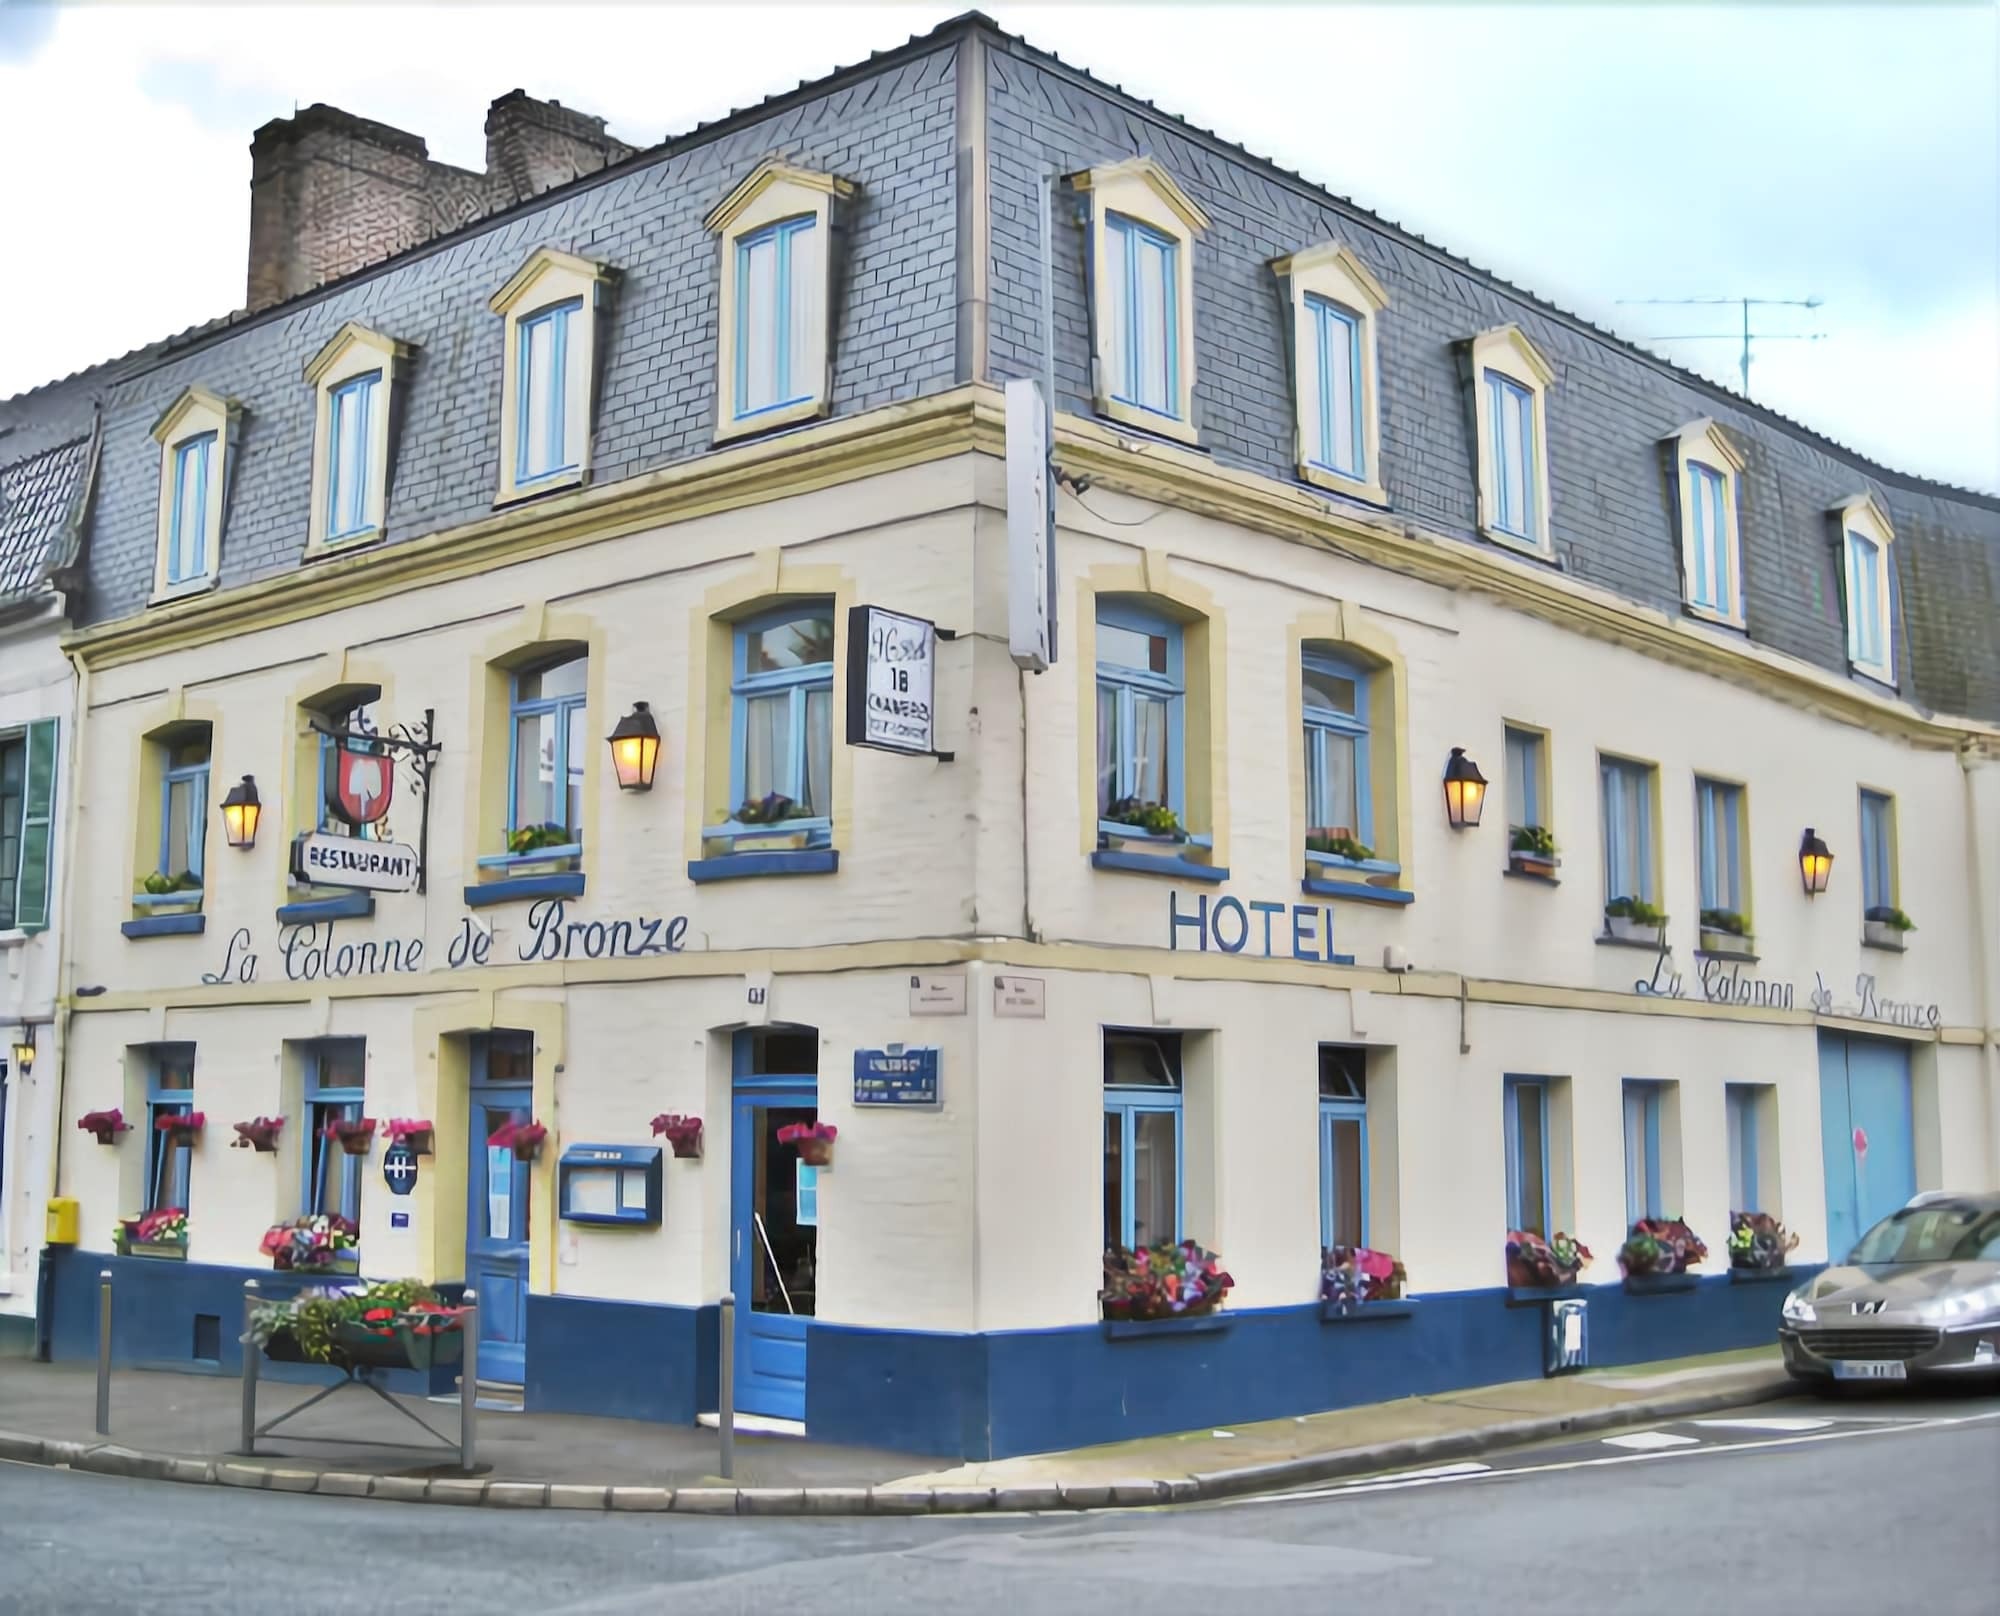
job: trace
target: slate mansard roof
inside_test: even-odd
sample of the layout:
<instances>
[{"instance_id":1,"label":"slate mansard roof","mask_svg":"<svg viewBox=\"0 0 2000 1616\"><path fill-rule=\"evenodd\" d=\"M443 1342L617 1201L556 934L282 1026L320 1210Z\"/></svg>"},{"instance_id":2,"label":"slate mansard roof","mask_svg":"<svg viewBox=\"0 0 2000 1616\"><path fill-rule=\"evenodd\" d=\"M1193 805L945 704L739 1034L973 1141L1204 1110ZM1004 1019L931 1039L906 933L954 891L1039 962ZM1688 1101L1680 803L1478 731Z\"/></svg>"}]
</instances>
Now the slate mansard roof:
<instances>
[{"instance_id":1,"label":"slate mansard roof","mask_svg":"<svg viewBox=\"0 0 2000 1616\"><path fill-rule=\"evenodd\" d=\"M185 387L198 383L244 408L220 555L224 589L300 566L305 542L314 407L303 364L350 318L413 346L390 473L386 543L398 542L489 515L497 482L502 328L486 299L542 244L619 270L601 351L592 481L610 482L704 453L712 446L719 257L703 216L766 157L838 174L856 185L832 306L835 415L940 392L972 378L973 241L960 134L985 112L988 201L988 375L1039 373L1037 178L1145 153L1159 160L1213 220L1195 249L1196 424L1215 459L1290 481L1293 421L1272 259L1333 237L1349 245L1386 287L1392 303L1379 323L1383 479L1396 515L1478 544L1469 397L1457 345L1487 327L1517 322L1557 368L1548 406L1553 538L1562 568L1651 607L1678 612L1682 585L1669 468L1659 440L1693 419L1714 417L1746 452L1740 515L1749 638L1839 674L1846 669L1832 506L1872 491L1896 525L1899 684L1904 696L1935 710L2000 720L2000 500L1892 471L1537 299L1367 211L1081 72L971 14L832 76L785 93L264 312L218 321L0 405L0 457L73 448L102 410L102 460L88 521L86 623L143 612L153 574L159 450L148 429ZM1058 387L1065 409L1092 409L1081 210L1066 206L1057 235ZM962 107L972 52L983 52L984 109Z\"/></svg>"},{"instance_id":2,"label":"slate mansard roof","mask_svg":"<svg viewBox=\"0 0 2000 1616\"><path fill-rule=\"evenodd\" d=\"M10 462L0 458L0 608L34 596L66 573L77 560L96 462L97 442L94 435L86 435ZM0 437L0 457L4 457L6 441Z\"/></svg>"}]
</instances>

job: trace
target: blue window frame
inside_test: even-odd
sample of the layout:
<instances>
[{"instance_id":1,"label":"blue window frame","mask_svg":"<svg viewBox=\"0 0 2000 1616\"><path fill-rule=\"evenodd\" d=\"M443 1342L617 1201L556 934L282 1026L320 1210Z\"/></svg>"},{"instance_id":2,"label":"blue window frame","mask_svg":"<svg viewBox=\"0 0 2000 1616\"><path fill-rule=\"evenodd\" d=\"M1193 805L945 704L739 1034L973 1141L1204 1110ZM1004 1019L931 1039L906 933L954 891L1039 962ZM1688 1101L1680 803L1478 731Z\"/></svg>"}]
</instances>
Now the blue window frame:
<instances>
[{"instance_id":1,"label":"blue window frame","mask_svg":"<svg viewBox=\"0 0 2000 1616\"><path fill-rule=\"evenodd\" d=\"M1860 793L1860 820L1864 915L1893 907L1896 903L1893 858L1893 799L1887 795L1863 789Z\"/></svg>"},{"instance_id":2,"label":"blue window frame","mask_svg":"<svg viewBox=\"0 0 2000 1616\"><path fill-rule=\"evenodd\" d=\"M172 1044L156 1046L149 1054L146 1114L147 1163L145 1211L173 1208L187 1209L189 1203L191 1146L183 1136L164 1133L156 1125L163 1116L187 1114L194 1109L194 1044Z\"/></svg>"},{"instance_id":3,"label":"blue window frame","mask_svg":"<svg viewBox=\"0 0 2000 1616\"><path fill-rule=\"evenodd\" d=\"M1305 382L1315 389L1317 430L1308 448L1312 463L1357 480L1366 475L1363 429L1363 368L1361 348L1362 319L1358 314L1318 295L1308 294L1304 303L1313 322L1313 350L1317 374Z\"/></svg>"},{"instance_id":4,"label":"blue window frame","mask_svg":"<svg viewBox=\"0 0 2000 1616\"><path fill-rule=\"evenodd\" d=\"M731 819L714 830L727 838L805 832L811 847L831 844L833 666L836 647L835 620L830 600L789 603L736 624L733 636L731 771ZM778 821L744 819L742 811L775 795L788 800L787 817Z\"/></svg>"},{"instance_id":5,"label":"blue window frame","mask_svg":"<svg viewBox=\"0 0 2000 1616\"><path fill-rule=\"evenodd\" d=\"M780 221L739 238L736 253L734 412L737 420L812 399L820 382L809 373L820 299L817 221L812 215Z\"/></svg>"},{"instance_id":6,"label":"blue window frame","mask_svg":"<svg viewBox=\"0 0 2000 1616\"><path fill-rule=\"evenodd\" d=\"M1542 801L1545 737L1541 732L1507 726L1505 732L1509 828L1547 827L1546 808Z\"/></svg>"},{"instance_id":7,"label":"blue window frame","mask_svg":"<svg viewBox=\"0 0 2000 1616\"><path fill-rule=\"evenodd\" d=\"M517 322L516 483L521 484L577 468L578 458L573 445L569 406L570 327L583 304L579 298L540 311Z\"/></svg>"},{"instance_id":8,"label":"blue window frame","mask_svg":"<svg viewBox=\"0 0 2000 1616\"><path fill-rule=\"evenodd\" d=\"M553 826L565 832L565 842L538 849L535 856L545 858L579 850L581 841L583 779L589 744L585 728L588 658L577 654L514 673L511 686L508 832L536 826Z\"/></svg>"},{"instance_id":9,"label":"blue window frame","mask_svg":"<svg viewBox=\"0 0 2000 1616\"><path fill-rule=\"evenodd\" d=\"M1321 1045L1319 1051L1320 1238L1322 1246L1364 1247L1369 1243L1369 1197L1365 1051L1359 1047Z\"/></svg>"},{"instance_id":10,"label":"blue window frame","mask_svg":"<svg viewBox=\"0 0 2000 1616\"><path fill-rule=\"evenodd\" d=\"M1536 517L1538 443L1536 437L1534 394L1498 371L1488 370L1485 377L1488 399L1491 462L1495 484L1491 496L1492 525L1500 531L1533 543L1539 541Z\"/></svg>"},{"instance_id":11,"label":"blue window frame","mask_svg":"<svg viewBox=\"0 0 2000 1616\"><path fill-rule=\"evenodd\" d=\"M1661 1182L1661 1129L1662 1085L1653 1081L1627 1080L1623 1084L1623 1102L1627 1219L1628 1225L1644 1218L1658 1219L1664 1216Z\"/></svg>"},{"instance_id":12,"label":"blue window frame","mask_svg":"<svg viewBox=\"0 0 2000 1616\"><path fill-rule=\"evenodd\" d=\"M1105 1129L1104 1190L1104 1237L1107 1248L1116 1245L1134 1249L1180 1240L1183 1197L1183 1105L1182 1039L1178 1033L1106 1028L1103 1046Z\"/></svg>"},{"instance_id":13,"label":"blue window frame","mask_svg":"<svg viewBox=\"0 0 2000 1616\"><path fill-rule=\"evenodd\" d=\"M1887 662L1882 585L1883 573L1881 547L1869 536L1850 530L1847 534L1848 633L1850 662L1870 668L1883 669Z\"/></svg>"},{"instance_id":14,"label":"blue window frame","mask_svg":"<svg viewBox=\"0 0 2000 1616\"><path fill-rule=\"evenodd\" d=\"M1503 1095L1503 1124L1508 1228L1548 1236L1551 1230L1547 1082L1541 1078L1506 1078Z\"/></svg>"},{"instance_id":15,"label":"blue window frame","mask_svg":"<svg viewBox=\"0 0 2000 1616\"><path fill-rule=\"evenodd\" d=\"M1098 602L1096 643L1097 690L1097 802L1101 819L1117 803L1128 800L1170 807L1185 820L1185 682L1183 637L1180 625L1140 605L1107 598ZM1129 836L1131 826L1103 825Z\"/></svg>"},{"instance_id":16,"label":"blue window frame","mask_svg":"<svg viewBox=\"0 0 2000 1616\"><path fill-rule=\"evenodd\" d=\"M167 746L167 766L162 777L158 871L169 878L187 873L199 879L204 876L204 852L208 798L210 740L206 732L198 737Z\"/></svg>"},{"instance_id":17,"label":"blue window frame","mask_svg":"<svg viewBox=\"0 0 2000 1616\"><path fill-rule=\"evenodd\" d=\"M1654 857L1652 788L1653 766L1606 757L1600 759L1604 842L1605 895L1607 902L1624 897L1654 902Z\"/></svg>"},{"instance_id":18,"label":"blue window frame","mask_svg":"<svg viewBox=\"0 0 2000 1616\"><path fill-rule=\"evenodd\" d=\"M1373 847L1368 675L1357 666L1309 648L1303 653L1302 698L1307 819L1310 830L1347 836Z\"/></svg>"},{"instance_id":19,"label":"blue window frame","mask_svg":"<svg viewBox=\"0 0 2000 1616\"><path fill-rule=\"evenodd\" d=\"M1730 1181L1730 1209L1732 1213L1763 1211L1759 1181L1758 1086L1730 1083L1725 1089Z\"/></svg>"},{"instance_id":20,"label":"blue window frame","mask_svg":"<svg viewBox=\"0 0 2000 1616\"><path fill-rule=\"evenodd\" d=\"M1742 790L1739 786L1697 778L1697 816L1700 881L1700 907L1742 913L1744 907L1741 858Z\"/></svg>"},{"instance_id":21,"label":"blue window frame","mask_svg":"<svg viewBox=\"0 0 2000 1616\"><path fill-rule=\"evenodd\" d=\"M1693 603L1728 617L1735 614L1735 585L1725 501L1727 482L1720 472L1702 463L1689 463L1689 513L1692 568L1689 599Z\"/></svg>"},{"instance_id":22,"label":"blue window frame","mask_svg":"<svg viewBox=\"0 0 2000 1616\"><path fill-rule=\"evenodd\" d=\"M372 418L380 370L350 379L333 390L329 400L329 432L327 467L328 503L326 529L328 540L347 538L368 531L373 454Z\"/></svg>"},{"instance_id":23,"label":"blue window frame","mask_svg":"<svg viewBox=\"0 0 2000 1616\"><path fill-rule=\"evenodd\" d=\"M304 1171L303 1214L336 1214L358 1223L362 1175L368 1159L347 1154L336 1139L325 1137L325 1125L336 1120L359 1120L363 1114L365 1075L365 1039L342 1039L313 1044L308 1051L305 1079L305 1136L301 1153Z\"/></svg>"},{"instance_id":24,"label":"blue window frame","mask_svg":"<svg viewBox=\"0 0 2000 1616\"><path fill-rule=\"evenodd\" d=\"M1112 212L1107 215L1105 237L1107 273L1110 280L1109 341L1104 344L1110 373L1110 394L1115 400L1177 421L1181 417L1178 241L1128 216Z\"/></svg>"},{"instance_id":25,"label":"blue window frame","mask_svg":"<svg viewBox=\"0 0 2000 1616\"><path fill-rule=\"evenodd\" d=\"M213 432L194 436L177 445L173 456L174 482L165 573L169 586L207 577L209 569L209 487L216 436Z\"/></svg>"}]
</instances>

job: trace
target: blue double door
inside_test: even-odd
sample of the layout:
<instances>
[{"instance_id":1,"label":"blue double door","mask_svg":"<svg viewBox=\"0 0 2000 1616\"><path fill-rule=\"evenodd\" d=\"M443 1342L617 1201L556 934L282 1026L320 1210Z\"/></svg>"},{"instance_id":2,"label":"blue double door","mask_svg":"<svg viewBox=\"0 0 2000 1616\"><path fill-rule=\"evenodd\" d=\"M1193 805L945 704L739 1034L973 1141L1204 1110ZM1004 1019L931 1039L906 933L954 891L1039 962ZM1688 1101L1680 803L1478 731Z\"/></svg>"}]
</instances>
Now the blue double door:
<instances>
[{"instance_id":1,"label":"blue double door","mask_svg":"<svg viewBox=\"0 0 2000 1616\"><path fill-rule=\"evenodd\" d=\"M1842 1263L1860 1237L1874 1224L1908 1202L1916 1192L1911 1075L1907 1047L1894 1041L1820 1034L1821 1115L1830 1262Z\"/></svg>"},{"instance_id":2,"label":"blue double door","mask_svg":"<svg viewBox=\"0 0 2000 1616\"><path fill-rule=\"evenodd\" d=\"M778 1131L793 1123L811 1123L817 1115L817 1032L803 1028L771 1028L740 1032L735 1038L731 1149L730 1287L737 1301L734 1351L735 1405L742 1412L797 1421L805 1418L808 1336L816 1310L818 1170L800 1160L796 1146L778 1142Z\"/></svg>"},{"instance_id":3,"label":"blue double door","mask_svg":"<svg viewBox=\"0 0 2000 1616\"><path fill-rule=\"evenodd\" d=\"M479 1312L479 1377L486 1381L523 1384L525 1373L532 1164L516 1159L510 1146L490 1146L487 1139L508 1121L532 1120L532 1038L529 1034L496 1032L475 1037L470 1054L466 1284L476 1289Z\"/></svg>"}]
</instances>

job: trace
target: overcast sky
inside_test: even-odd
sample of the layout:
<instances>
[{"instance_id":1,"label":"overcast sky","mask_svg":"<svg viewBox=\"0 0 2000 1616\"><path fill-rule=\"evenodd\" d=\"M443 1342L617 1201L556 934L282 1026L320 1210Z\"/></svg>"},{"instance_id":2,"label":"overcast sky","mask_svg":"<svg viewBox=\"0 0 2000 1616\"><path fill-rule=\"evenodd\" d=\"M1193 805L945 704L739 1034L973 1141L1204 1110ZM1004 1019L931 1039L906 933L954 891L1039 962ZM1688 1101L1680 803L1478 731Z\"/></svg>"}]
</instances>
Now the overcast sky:
<instances>
[{"instance_id":1,"label":"overcast sky","mask_svg":"<svg viewBox=\"0 0 2000 1616\"><path fill-rule=\"evenodd\" d=\"M990 1L1003 27L1635 339L1736 329L1737 309L1621 306L1625 298L1822 298L1822 307L1753 310L1755 329L1820 337L1755 346L1752 396L1888 464L2000 493L2000 9L1990 0L1955 5L1699 7L1020 5ZM425 135L435 158L479 169L487 103L515 86L608 117L613 133L642 146L893 45L964 8L951 4L689 7L608 6L43 6L0 0L0 143L6 187L0 307L37 312L0 325L0 398L238 307L244 284L249 136L260 123L318 100ZM1737 386L1734 341L1655 343L1678 361Z\"/></svg>"}]
</instances>

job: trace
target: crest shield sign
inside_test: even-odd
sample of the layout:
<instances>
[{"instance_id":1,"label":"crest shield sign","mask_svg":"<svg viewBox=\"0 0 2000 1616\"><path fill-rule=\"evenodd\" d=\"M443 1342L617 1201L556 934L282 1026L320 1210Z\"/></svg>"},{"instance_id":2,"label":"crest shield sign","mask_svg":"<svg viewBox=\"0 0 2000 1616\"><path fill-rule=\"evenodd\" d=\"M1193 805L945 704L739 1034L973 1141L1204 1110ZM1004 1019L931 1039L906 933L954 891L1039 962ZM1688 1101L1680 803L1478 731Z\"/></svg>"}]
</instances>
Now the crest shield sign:
<instances>
[{"instance_id":1,"label":"crest shield sign","mask_svg":"<svg viewBox=\"0 0 2000 1616\"><path fill-rule=\"evenodd\" d=\"M323 788L327 811L346 825L357 828L380 821L390 809L394 785L394 757L348 737L338 737L327 751Z\"/></svg>"}]
</instances>

